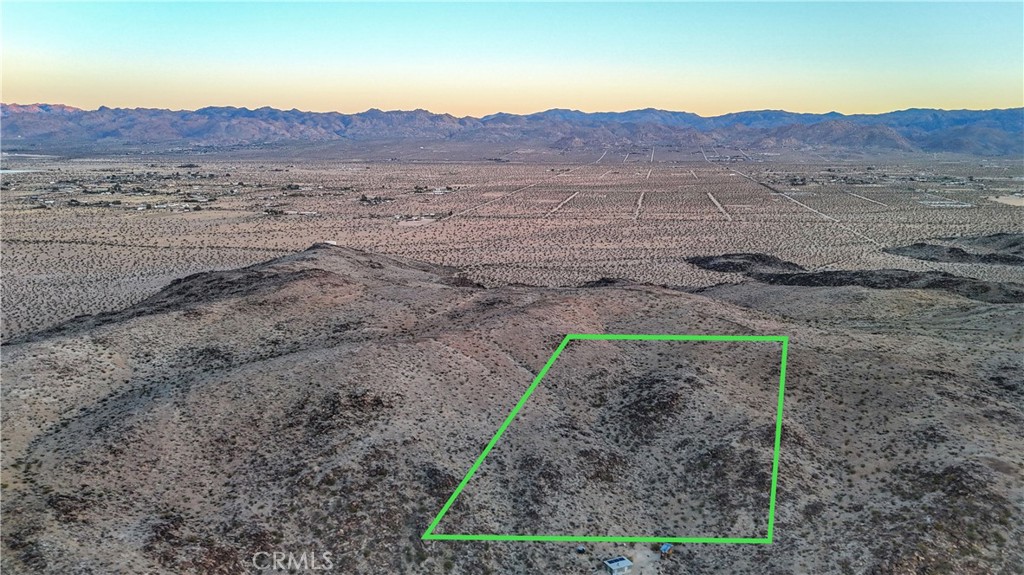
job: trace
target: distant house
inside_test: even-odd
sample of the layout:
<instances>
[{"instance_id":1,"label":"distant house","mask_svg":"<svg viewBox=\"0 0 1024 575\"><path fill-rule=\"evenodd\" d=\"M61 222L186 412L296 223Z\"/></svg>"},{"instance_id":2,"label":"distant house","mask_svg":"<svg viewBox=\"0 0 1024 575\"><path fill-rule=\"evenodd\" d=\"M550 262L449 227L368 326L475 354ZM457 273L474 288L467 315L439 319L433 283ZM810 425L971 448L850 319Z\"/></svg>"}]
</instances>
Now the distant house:
<instances>
[{"instance_id":1,"label":"distant house","mask_svg":"<svg viewBox=\"0 0 1024 575\"><path fill-rule=\"evenodd\" d=\"M625 575L631 572L631 568L633 564L629 559L621 556L603 561L606 570L609 575Z\"/></svg>"},{"instance_id":2,"label":"distant house","mask_svg":"<svg viewBox=\"0 0 1024 575\"><path fill-rule=\"evenodd\" d=\"M672 554L673 550L673 545L669 543L664 543L666 544L661 545L660 550L661 557L664 558L668 557Z\"/></svg>"}]
</instances>

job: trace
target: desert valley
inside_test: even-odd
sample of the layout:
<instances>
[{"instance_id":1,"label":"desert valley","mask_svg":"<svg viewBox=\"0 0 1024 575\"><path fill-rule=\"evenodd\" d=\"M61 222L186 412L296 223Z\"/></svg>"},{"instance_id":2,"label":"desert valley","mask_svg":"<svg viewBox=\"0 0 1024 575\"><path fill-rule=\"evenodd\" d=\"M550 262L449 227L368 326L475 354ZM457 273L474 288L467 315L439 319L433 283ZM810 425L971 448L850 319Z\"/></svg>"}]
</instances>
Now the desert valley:
<instances>
[{"instance_id":1,"label":"desert valley","mask_svg":"<svg viewBox=\"0 0 1024 575\"><path fill-rule=\"evenodd\" d=\"M285 551L297 557L349 573L598 573L607 558L628 556L635 573L1018 573L1024 562L1024 362L1020 354L1024 327L1024 163L1017 157L832 146L736 146L665 141L602 146L374 140L133 151L9 149L3 157L3 567L13 573L274 573L254 559ZM423 540L422 535L562 339L569 333L780 335L790 340L771 545L677 544L671 557L660 558L658 542L572 542ZM585 537L764 537L767 526L780 359L778 344L730 342L593 342L569 345L438 525L436 533L561 534Z\"/></svg>"}]
</instances>

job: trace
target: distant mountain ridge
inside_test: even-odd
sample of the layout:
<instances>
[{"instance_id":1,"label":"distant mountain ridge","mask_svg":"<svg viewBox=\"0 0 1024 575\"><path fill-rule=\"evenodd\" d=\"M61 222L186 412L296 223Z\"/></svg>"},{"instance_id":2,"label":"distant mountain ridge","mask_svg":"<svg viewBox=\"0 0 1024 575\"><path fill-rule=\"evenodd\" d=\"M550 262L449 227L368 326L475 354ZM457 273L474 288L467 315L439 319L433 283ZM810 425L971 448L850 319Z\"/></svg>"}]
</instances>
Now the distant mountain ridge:
<instances>
[{"instance_id":1,"label":"distant mountain ridge","mask_svg":"<svg viewBox=\"0 0 1024 575\"><path fill-rule=\"evenodd\" d=\"M580 147L635 144L680 145L730 144L752 149L800 146L961 153L981 155L1024 155L1024 108L985 110L910 109L880 114L798 113L776 110L747 111L707 117L687 112L666 111L651 108L621 112L584 112L560 108L531 114L496 113L478 118L438 114L420 109L409 111L386 111L371 109L361 113L311 112L270 108L207 107L192 111L184 110L108 108L85 110L58 104L0 104L0 133L4 150L58 148L65 146L167 145L172 146L231 146L299 141L312 142L339 140L442 140L492 142L539 141L555 147Z\"/></svg>"}]
</instances>

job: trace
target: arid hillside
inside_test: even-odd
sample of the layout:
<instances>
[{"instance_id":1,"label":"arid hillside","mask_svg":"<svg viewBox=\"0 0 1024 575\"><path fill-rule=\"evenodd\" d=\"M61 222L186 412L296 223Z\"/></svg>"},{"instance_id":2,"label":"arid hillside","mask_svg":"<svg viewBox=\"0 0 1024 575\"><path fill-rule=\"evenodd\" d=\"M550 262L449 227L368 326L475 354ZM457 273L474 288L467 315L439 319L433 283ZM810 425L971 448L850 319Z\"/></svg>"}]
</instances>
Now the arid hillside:
<instances>
[{"instance_id":1,"label":"arid hillside","mask_svg":"<svg viewBox=\"0 0 1024 575\"><path fill-rule=\"evenodd\" d=\"M267 573L253 564L254 553L331 554L335 573L595 573L601 560L623 553L646 575L694 573L1020 573L1024 560L1024 333L1024 304L975 300L933 285L875 285L858 279L808 281L797 265L763 256L723 256L735 281L693 292L626 281L597 281L586 287L480 286L457 269L319 243L304 251L241 269L193 274L122 310L78 318L44 331L18 335L3 347L3 572L8 573ZM419 538L566 333L766 334L790 337L774 537L772 545L680 544L671 558L661 560L650 544L594 544L578 555L574 543L429 541ZM779 352L769 345L573 342L437 529L444 534L470 529L531 533L560 529L578 535L741 536L763 532ZM802 276L799 281L772 281L771 274Z\"/></svg>"}]
</instances>

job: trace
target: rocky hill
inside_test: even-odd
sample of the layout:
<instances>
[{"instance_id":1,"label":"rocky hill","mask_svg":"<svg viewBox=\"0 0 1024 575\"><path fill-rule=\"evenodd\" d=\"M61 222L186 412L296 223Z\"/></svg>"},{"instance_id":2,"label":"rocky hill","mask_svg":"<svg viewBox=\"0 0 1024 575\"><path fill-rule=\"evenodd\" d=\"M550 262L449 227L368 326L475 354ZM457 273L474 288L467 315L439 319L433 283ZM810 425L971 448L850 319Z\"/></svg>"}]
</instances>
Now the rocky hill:
<instances>
[{"instance_id":1,"label":"rocky hill","mask_svg":"<svg viewBox=\"0 0 1024 575\"><path fill-rule=\"evenodd\" d=\"M330 553L334 567L352 573L593 573L602 558L624 553L654 573L1011 573L1024 562L1024 457L1021 305L970 300L944 291L739 283L696 293L611 280L579 288L476 287L449 268L324 244L243 270L190 275L128 310L78 320L3 346L3 572L8 573L255 573L254 553ZM421 541L421 535L566 333L774 334L790 337L774 540L771 545L679 545L672 559L661 561L648 544L595 544L579 555L573 543ZM764 533L778 363L778 347L705 344L653 345L576 342L568 348L437 530L444 534L476 529L505 533L540 533L552 528L580 535L736 536ZM779 259L731 257L735 271L803 274Z\"/></svg>"}]
</instances>

